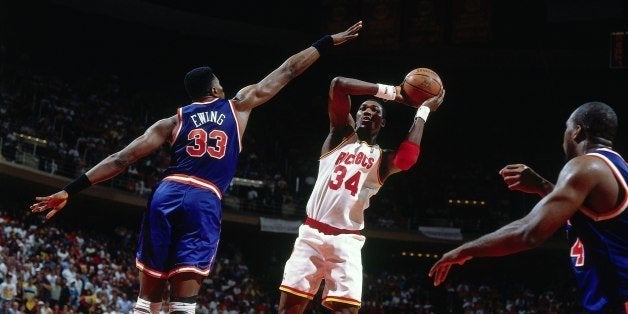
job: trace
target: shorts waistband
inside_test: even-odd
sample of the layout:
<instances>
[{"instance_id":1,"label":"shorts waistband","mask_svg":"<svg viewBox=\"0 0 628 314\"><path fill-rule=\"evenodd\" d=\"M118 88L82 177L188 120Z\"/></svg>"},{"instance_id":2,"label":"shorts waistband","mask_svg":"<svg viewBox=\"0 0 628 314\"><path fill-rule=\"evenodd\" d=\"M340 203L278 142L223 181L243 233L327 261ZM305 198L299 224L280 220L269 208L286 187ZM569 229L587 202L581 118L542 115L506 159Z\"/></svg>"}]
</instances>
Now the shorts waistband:
<instances>
[{"instance_id":1,"label":"shorts waistband","mask_svg":"<svg viewBox=\"0 0 628 314\"><path fill-rule=\"evenodd\" d=\"M337 228L332 226L313 219L308 216L304 224L309 226L325 234L330 235L350 234L354 234L361 235L361 230L353 230L343 229Z\"/></svg>"},{"instance_id":2,"label":"shorts waistband","mask_svg":"<svg viewBox=\"0 0 628 314\"><path fill-rule=\"evenodd\" d=\"M180 174L172 174L162 179L165 181L172 181L184 184L193 186L211 191L219 197L219 199L222 199L222 195L221 191L213 182L206 180L193 176L186 175Z\"/></svg>"}]
</instances>

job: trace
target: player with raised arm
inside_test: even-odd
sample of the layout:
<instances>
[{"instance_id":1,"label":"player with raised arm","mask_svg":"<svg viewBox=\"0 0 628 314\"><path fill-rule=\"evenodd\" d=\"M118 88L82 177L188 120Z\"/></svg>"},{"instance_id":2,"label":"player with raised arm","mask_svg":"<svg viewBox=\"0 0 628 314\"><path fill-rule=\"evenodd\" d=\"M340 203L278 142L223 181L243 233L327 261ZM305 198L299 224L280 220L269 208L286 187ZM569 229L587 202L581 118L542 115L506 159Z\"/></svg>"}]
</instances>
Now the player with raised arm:
<instances>
[{"instance_id":1,"label":"player with raised arm","mask_svg":"<svg viewBox=\"0 0 628 314\"><path fill-rule=\"evenodd\" d=\"M221 198L232 180L241 148L241 138L245 130L252 109L268 101L292 80L309 68L327 49L357 37L362 25L361 21L342 32L325 36L304 50L293 55L259 82L242 88L233 99L225 99L225 93L218 79L209 67L202 67L191 70L185 77L185 88L193 102L178 109L176 115L157 121L146 132L120 151L111 155L69 184L61 191L46 197L37 197L31 209L34 213L49 210L45 218L49 219L64 207L72 196L90 186L111 178L123 172L126 167L156 150L166 141L170 144L172 156L171 164L156 188L143 217L136 263L140 271L140 293L133 313L158 313L162 304L162 295L166 285L170 284L170 312L183 313L194 313L202 279L210 273L219 242L221 218Z\"/></svg>"},{"instance_id":2,"label":"player with raised arm","mask_svg":"<svg viewBox=\"0 0 628 314\"><path fill-rule=\"evenodd\" d=\"M384 107L377 100L367 100L359 106L354 120L350 113L351 107L350 95L373 95L379 98L407 103L400 87L372 83L349 78L337 77L330 84L328 106L330 122L330 131L322 147L318 177L306 207L307 217L299 232L291 255L285 266L283 278L280 288L281 292L279 313L302 313L319 288L321 281L326 281L322 297L324 306L336 312L357 313L361 304L362 276L361 249L366 239L360 232L364 227L364 211L369 205L369 198L376 194L383 183L390 175L411 168L417 161L424 125L430 112L435 111L444 100L444 89L439 95L424 102L417 110L415 118L409 132L397 150L382 150L376 143L377 136L385 124Z\"/></svg>"}]
</instances>

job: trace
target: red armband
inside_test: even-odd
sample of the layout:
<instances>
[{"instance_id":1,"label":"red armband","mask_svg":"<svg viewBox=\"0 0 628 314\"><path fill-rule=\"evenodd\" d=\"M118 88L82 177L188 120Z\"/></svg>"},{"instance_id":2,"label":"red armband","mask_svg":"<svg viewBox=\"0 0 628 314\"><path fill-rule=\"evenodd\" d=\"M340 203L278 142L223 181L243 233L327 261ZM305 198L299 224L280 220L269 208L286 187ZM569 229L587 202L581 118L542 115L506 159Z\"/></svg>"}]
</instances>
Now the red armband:
<instances>
[{"instance_id":1,"label":"red armband","mask_svg":"<svg viewBox=\"0 0 628 314\"><path fill-rule=\"evenodd\" d=\"M406 140L401 143L395 155L393 162L394 166L402 170L407 170L413 166L416 162L418 158L420 151L420 147L418 144Z\"/></svg>"}]
</instances>

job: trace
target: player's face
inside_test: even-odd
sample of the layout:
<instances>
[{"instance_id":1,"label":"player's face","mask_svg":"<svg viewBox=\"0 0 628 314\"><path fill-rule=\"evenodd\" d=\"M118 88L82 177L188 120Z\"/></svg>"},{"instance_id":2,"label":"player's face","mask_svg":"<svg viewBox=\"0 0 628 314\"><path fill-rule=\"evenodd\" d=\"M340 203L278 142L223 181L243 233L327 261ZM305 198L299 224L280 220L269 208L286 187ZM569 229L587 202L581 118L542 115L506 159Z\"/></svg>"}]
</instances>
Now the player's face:
<instances>
[{"instance_id":1,"label":"player's face","mask_svg":"<svg viewBox=\"0 0 628 314\"><path fill-rule=\"evenodd\" d=\"M576 128L576 123L575 125L573 114L572 114L566 123L566 128L564 133L563 146L565 157L567 161L578 155L576 149L577 145L573 138L573 134Z\"/></svg>"},{"instance_id":2,"label":"player's face","mask_svg":"<svg viewBox=\"0 0 628 314\"><path fill-rule=\"evenodd\" d=\"M358 128L363 127L369 129L377 129L381 128L384 124L383 113L383 109L379 103L372 101L364 101L359 108L356 114L356 125Z\"/></svg>"},{"instance_id":3,"label":"player's face","mask_svg":"<svg viewBox=\"0 0 628 314\"><path fill-rule=\"evenodd\" d=\"M216 77L214 77L212 84L211 92L212 96L224 99L225 97L225 93L222 86L221 86L218 78Z\"/></svg>"}]
</instances>

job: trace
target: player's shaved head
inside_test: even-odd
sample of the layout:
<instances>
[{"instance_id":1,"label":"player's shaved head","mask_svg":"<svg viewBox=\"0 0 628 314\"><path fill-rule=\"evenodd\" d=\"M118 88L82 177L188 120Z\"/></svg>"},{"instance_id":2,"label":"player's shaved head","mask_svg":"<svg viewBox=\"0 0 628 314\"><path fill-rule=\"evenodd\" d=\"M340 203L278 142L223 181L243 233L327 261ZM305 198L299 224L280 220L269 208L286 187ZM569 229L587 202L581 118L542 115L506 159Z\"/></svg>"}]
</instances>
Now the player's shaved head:
<instances>
[{"instance_id":1,"label":"player's shaved head","mask_svg":"<svg viewBox=\"0 0 628 314\"><path fill-rule=\"evenodd\" d=\"M618 121L616 113L611 107L604 103L600 102L589 102L582 105L575 110L572 116L574 124L581 126L587 139L592 142L611 146L616 136Z\"/></svg>"}]
</instances>

